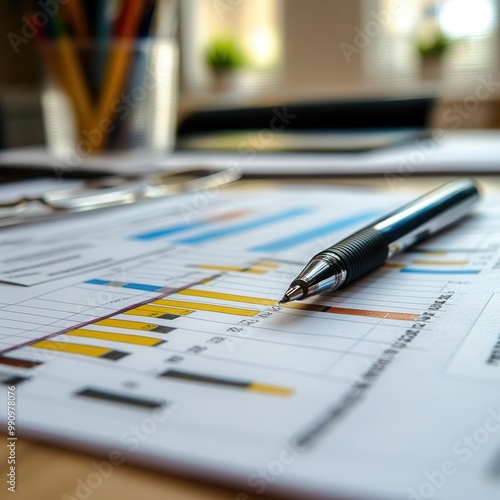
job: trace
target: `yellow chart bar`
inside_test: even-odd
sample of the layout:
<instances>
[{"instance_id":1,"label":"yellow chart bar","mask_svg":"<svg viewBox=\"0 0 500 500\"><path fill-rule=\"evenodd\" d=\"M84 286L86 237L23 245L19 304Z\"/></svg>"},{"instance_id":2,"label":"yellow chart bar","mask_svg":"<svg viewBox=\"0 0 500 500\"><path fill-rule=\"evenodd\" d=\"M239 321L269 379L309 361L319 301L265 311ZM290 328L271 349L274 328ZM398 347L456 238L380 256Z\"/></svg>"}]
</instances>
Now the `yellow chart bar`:
<instances>
[{"instance_id":1,"label":"yellow chart bar","mask_svg":"<svg viewBox=\"0 0 500 500\"><path fill-rule=\"evenodd\" d=\"M257 266L252 266L248 268L242 268L241 271L244 272L255 274L266 274L270 270L266 268L264 269L260 268Z\"/></svg>"},{"instance_id":2,"label":"yellow chart bar","mask_svg":"<svg viewBox=\"0 0 500 500\"><path fill-rule=\"evenodd\" d=\"M195 311L182 310L180 309L176 310L173 308L167 308L159 306L141 306L127 311L123 313L127 315L150 317L154 318L175 319L175 317L185 315L187 315Z\"/></svg>"},{"instance_id":3,"label":"yellow chart bar","mask_svg":"<svg viewBox=\"0 0 500 500\"><path fill-rule=\"evenodd\" d=\"M194 312L194 310L184 309L180 308L168 307L157 303L157 301L155 301L146 306L140 306L146 308L152 310L153 312L161 308L164 314L168 314L177 315L183 316L188 315Z\"/></svg>"},{"instance_id":4,"label":"yellow chart bar","mask_svg":"<svg viewBox=\"0 0 500 500\"><path fill-rule=\"evenodd\" d=\"M144 331L158 331L163 328L159 325L140 322L126 320L114 319L107 319L101 320L95 323L96 325L127 329L137 330Z\"/></svg>"},{"instance_id":5,"label":"yellow chart bar","mask_svg":"<svg viewBox=\"0 0 500 500\"><path fill-rule=\"evenodd\" d=\"M128 354L119 351L115 351L109 348L62 342L47 340L43 340L30 345L30 347L39 348L73 354L76 354L94 357L105 357L109 359L119 359Z\"/></svg>"},{"instance_id":6,"label":"yellow chart bar","mask_svg":"<svg viewBox=\"0 0 500 500\"><path fill-rule=\"evenodd\" d=\"M290 388L270 385L257 383L252 383L247 388L249 391L270 394L277 396L287 397L292 395L294 392L294 390Z\"/></svg>"},{"instance_id":7,"label":"yellow chart bar","mask_svg":"<svg viewBox=\"0 0 500 500\"><path fill-rule=\"evenodd\" d=\"M384 265L384 267L399 269L401 269L407 267L407 265L402 263L390 262L386 262Z\"/></svg>"},{"instance_id":8,"label":"yellow chart bar","mask_svg":"<svg viewBox=\"0 0 500 500\"><path fill-rule=\"evenodd\" d=\"M231 307L208 304L193 302L189 302L181 301L170 299L160 299L154 302L164 305L175 307L188 308L200 311L204 311L217 312L226 314L230 314L246 316L254 316L260 312L256 310L243 309Z\"/></svg>"},{"instance_id":9,"label":"yellow chart bar","mask_svg":"<svg viewBox=\"0 0 500 500\"><path fill-rule=\"evenodd\" d=\"M210 277L205 279L200 282L202 284L207 284L211 282L215 279L214 277Z\"/></svg>"},{"instance_id":10,"label":"yellow chart bar","mask_svg":"<svg viewBox=\"0 0 500 500\"><path fill-rule=\"evenodd\" d=\"M254 304L263 305L275 305L277 301L268 299L230 294L200 290L190 289L186 289L179 292L177 294L185 295L194 296L224 300Z\"/></svg>"},{"instance_id":11,"label":"yellow chart bar","mask_svg":"<svg viewBox=\"0 0 500 500\"><path fill-rule=\"evenodd\" d=\"M231 271L238 272L242 270L244 268L233 266L227 266L207 265L199 265L201 266L197 266L201 269L211 270L226 271Z\"/></svg>"},{"instance_id":12,"label":"yellow chart bar","mask_svg":"<svg viewBox=\"0 0 500 500\"><path fill-rule=\"evenodd\" d=\"M255 265L259 267L265 267L271 269L275 269L281 266L278 264L266 262L259 262L255 264Z\"/></svg>"},{"instance_id":13,"label":"yellow chart bar","mask_svg":"<svg viewBox=\"0 0 500 500\"><path fill-rule=\"evenodd\" d=\"M67 335L71 336L89 338L119 342L127 343L136 345L155 346L164 343L164 341L159 339L130 334L120 334L82 329L78 329L67 333Z\"/></svg>"},{"instance_id":14,"label":"yellow chart bar","mask_svg":"<svg viewBox=\"0 0 500 500\"><path fill-rule=\"evenodd\" d=\"M268 272L268 270L262 269L256 269L253 267L246 267L228 266L206 265L201 265L197 267L201 268L199 269L211 270L231 272L245 272L255 274L264 274Z\"/></svg>"},{"instance_id":15,"label":"yellow chart bar","mask_svg":"<svg viewBox=\"0 0 500 500\"><path fill-rule=\"evenodd\" d=\"M242 380L222 378L217 376L205 375L198 373L184 372L170 369L160 375L163 377L196 383L209 384L227 388L231 388L282 397L290 397L294 392L293 388Z\"/></svg>"},{"instance_id":16,"label":"yellow chart bar","mask_svg":"<svg viewBox=\"0 0 500 500\"><path fill-rule=\"evenodd\" d=\"M451 260L447 261L433 260L422 260L418 259L420 260L413 260L412 263L418 265L442 266L450 266L466 265L470 263L470 261L468 260Z\"/></svg>"},{"instance_id":17,"label":"yellow chart bar","mask_svg":"<svg viewBox=\"0 0 500 500\"><path fill-rule=\"evenodd\" d=\"M137 307L139 308L132 309L125 312L124 313L124 314L129 315L149 317L157 318L162 316L166 314L163 310L159 308L155 308L155 310L151 310L154 308L150 308L146 309L142 307Z\"/></svg>"}]
</instances>

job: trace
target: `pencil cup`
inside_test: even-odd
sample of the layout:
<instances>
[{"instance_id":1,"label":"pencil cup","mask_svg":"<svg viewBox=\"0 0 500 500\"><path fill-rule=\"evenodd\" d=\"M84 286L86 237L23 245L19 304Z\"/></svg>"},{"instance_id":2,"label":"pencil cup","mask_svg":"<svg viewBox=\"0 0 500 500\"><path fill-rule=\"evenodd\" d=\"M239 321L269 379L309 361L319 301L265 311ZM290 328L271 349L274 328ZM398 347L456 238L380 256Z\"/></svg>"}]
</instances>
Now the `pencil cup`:
<instances>
[{"instance_id":1,"label":"pencil cup","mask_svg":"<svg viewBox=\"0 0 500 500\"><path fill-rule=\"evenodd\" d=\"M64 38L57 41L40 44L39 49L43 67L42 105L46 138L50 151L58 157L85 156L110 152L132 152L151 154L160 154L172 150L175 136L178 64L177 44L171 39L153 39L113 41L104 45L93 42L77 42Z\"/></svg>"}]
</instances>

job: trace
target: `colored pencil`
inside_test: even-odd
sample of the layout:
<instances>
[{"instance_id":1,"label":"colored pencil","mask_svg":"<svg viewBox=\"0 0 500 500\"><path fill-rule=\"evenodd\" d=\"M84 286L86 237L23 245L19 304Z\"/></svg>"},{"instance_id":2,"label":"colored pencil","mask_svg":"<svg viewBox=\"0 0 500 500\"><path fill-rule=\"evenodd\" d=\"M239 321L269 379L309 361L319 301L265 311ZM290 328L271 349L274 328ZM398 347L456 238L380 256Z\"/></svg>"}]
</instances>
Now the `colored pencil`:
<instances>
[{"instance_id":1,"label":"colored pencil","mask_svg":"<svg viewBox=\"0 0 500 500\"><path fill-rule=\"evenodd\" d=\"M97 108L96 124L97 128L102 121L112 120L113 112L114 103L120 100L120 96L124 87L130 62L131 54L134 48L133 40L136 34L145 0L128 0L125 4L124 13L119 22L115 44L110 50L110 59ZM105 137L101 146L105 146Z\"/></svg>"}]
</instances>

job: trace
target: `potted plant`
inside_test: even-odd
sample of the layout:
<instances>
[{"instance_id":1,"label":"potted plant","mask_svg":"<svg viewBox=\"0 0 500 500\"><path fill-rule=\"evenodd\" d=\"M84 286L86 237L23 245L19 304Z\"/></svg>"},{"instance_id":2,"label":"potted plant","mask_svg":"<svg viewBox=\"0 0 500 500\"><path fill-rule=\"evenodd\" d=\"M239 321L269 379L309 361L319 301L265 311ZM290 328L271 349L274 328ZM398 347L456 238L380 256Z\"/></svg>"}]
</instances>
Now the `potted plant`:
<instances>
[{"instance_id":1,"label":"potted plant","mask_svg":"<svg viewBox=\"0 0 500 500\"><path fill-rule=\"evenodd\" d=\"M236 71L244 66L246 62L245 57L237 42L233 38L226 37L215 39L208 47L206 53L206 63L213 73L215 86L216 91L224 91L231 90L234 86L234 80Z\"/></svg>"},{"instance_id":2,"label":"potted plant","mask_svg":"<svg viewBox=\"0 0 500 500\"><path fill-rule=\"evenodd\" d=\"M441 31L438 31L434 37L419 40L418 45L418 50L420 55L421 69L421 77L425 80L438 80L442 77L443 56L449 49L452 44L452 40Z\"/></svg>"}]
</instances>

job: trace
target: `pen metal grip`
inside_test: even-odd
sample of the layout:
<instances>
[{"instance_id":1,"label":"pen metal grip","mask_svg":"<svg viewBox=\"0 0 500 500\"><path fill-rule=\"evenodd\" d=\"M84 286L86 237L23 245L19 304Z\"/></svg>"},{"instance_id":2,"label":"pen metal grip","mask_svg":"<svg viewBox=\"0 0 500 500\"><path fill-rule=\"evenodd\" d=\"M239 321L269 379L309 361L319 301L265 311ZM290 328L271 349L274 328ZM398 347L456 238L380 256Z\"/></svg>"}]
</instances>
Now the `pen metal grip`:
<instances>
[{"instance_id":1,"label":"pen metal grip","mask_svg":"<svg viewBox=\"0 0 500 500\"><path fill-rule=\"evenodd\" d=\"M384 263L387 259L389 250L388 243L381 233L372 228L366 228L334 245L317 255L317 257L322 256L333 256L344 264L346 274L345 281L341 284L346 284L360 277Z\"/></svg>"}]
</instances>

